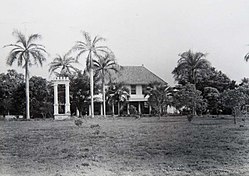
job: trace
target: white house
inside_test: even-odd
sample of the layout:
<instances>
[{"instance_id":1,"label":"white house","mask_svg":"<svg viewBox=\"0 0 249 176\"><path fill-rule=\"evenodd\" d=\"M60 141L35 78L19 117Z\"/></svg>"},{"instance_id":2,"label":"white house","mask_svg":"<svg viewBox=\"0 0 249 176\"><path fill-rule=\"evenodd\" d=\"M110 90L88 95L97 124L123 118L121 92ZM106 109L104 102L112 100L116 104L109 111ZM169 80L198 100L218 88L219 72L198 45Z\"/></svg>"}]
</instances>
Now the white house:
<instances>
[{"instance_id":1,"label":"white house","mask_svg":"<svg viewBox=\"0 0 249 176\"><path fill-rule=\"evenodd\" d=\"M139 113L144 114L150 114L151 110L151 109L147 102L148 98L144 96L145 91L148 85L153 82L166 83L166 82L146 68L147 67L141 66L122 66L122 68L119 73L113 75L111 80L115 83L123 83L130 91L130 97L126 107L124 108L127 112L129 115L129 106L131 105L135 106Z\"/></svg>"}]
</instances>

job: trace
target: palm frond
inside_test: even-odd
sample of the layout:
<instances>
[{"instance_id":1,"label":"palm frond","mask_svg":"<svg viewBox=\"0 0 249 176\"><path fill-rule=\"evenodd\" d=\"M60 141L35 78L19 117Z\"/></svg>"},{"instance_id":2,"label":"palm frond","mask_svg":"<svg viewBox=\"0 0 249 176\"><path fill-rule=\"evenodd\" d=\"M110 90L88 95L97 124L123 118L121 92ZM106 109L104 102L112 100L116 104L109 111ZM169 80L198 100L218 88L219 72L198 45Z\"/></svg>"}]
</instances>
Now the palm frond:
<instances>
[{"instance_id":1,"label":"palm frond","mask_svg":"<svg viewBox=\"0 0 249 176\"><path fill-rule=\"evenodd\" d=\"M15 30L14 30L12 34L15 36L16 36L17 40L17 43L21 43L24 47L25 49L27 47L27 43L25 35L20 32L21 31Z\"/></svg>"}]
</instances>

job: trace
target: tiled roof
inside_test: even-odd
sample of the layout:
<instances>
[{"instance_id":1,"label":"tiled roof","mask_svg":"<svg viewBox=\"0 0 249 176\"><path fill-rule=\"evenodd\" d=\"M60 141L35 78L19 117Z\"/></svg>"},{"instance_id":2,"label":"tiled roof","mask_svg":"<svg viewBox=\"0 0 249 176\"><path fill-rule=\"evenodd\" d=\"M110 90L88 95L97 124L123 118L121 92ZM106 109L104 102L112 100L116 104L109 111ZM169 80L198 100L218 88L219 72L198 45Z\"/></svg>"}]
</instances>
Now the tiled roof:
<instances>
[{"instance_id":1,"label":"tiled roof","mask_svg":"<svg viewBox=\"0 0 249 176\"><path fill-rule=\"evenodd\" d=\"M127 84L134 85L134 84L139 85L145 85L154 82L164 83L166 82L159 77L143 66L122 66L119 73L112 75L112 81L115 82Z\"/></svg>"}]
</instances>

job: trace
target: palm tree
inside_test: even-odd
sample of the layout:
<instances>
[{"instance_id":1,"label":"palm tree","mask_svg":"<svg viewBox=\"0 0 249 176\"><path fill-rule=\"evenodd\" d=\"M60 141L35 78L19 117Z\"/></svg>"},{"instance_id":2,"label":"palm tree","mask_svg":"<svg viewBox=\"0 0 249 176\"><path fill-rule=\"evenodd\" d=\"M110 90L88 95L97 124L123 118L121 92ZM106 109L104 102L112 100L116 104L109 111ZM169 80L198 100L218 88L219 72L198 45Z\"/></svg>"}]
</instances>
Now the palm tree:
<instances>
[{"instance_id":1,"label":"palm tree","mask_svg":"<svg viewBox=\"0 0 249 176\"><path fill-rule=\"evenodd\" d=\"M71 75L74 71L78 72L79 70L72 65L73 64L77 62L73 57L69 57L66 53L63 57L59 55L58 54L50 64L49 72L52 74L53 73L55 73L56 76L60 76L61 75L66 76ZM59 70L60 68L60 72L55 71L58 70Z\"/></svg>"},{"instance_id":2,"label":"palm tree","mask_svg":"<svg viewBox=\"0 0 249 176\"><path fill-rule=\"evenodd\" d=\"M114 116L114 104L117 103L118 105L118 113L120 116L120 111L121 111L125 104L129 99L130 95L129 93L129 89L126 87L121 83L117 83L115 84L111 84L108 89L107 94L107 100L108 104L112 105L112 112Z\"/></svg>"},{"instance_id":3,"label":"palm tree","mask_svg":"<svg viewBox=\"0 0 249 176\"><path fill-rule=\"evenodd\" d=\"M173 71L172 74L174 74L175 79L178 81L188 82L192 84L196 85L197 81L198 81L198 77L202 71L203 71L209 67L210 65L210 63L205 59L203 58L207 55L200 52L195 53L190 50L188 51L183 53L178 56L180 56L180 60L179 58L177 66Z\"/></svg>"},{"instance_id":4,"label":"palm tree","mask_svg":"<svg viewBox=\"0 0 249 176\"><path fill-rule=\"evenodd\" d=\"M93 60L93 63L94 69L100 76L102 80L102 90L103 108L103 112L104 118L106 115L106 109L105 88L105 80L108 78L107 75L110 77L111 77L111 71L118 72L119 68L119 67L114 58L114 55L112 53L108 53L103 57L101 57L97 60Z\"/></svg>"},{"instance_id":5,"label":"palm tree","mask_svg":"<svg viewBox=\"0 0 249 176\"><path fill-rule=\"evenodd\" d=\"M173 90L167 83L163 84L163 83L154 82L154 83L149 84L146 91L145 92L144 97L148 96L148 102L154 109L159 116L159 119L162 113L167 112L167 109L168 105L171 105L173 100Z\"/></svg>"},{"instance_id":6,"label":"palm tree","mask_svg":"<svg viewBox=\"0 0 249 176\"><path fill-rule=\"evenodd\" d=\"M82 32L84 39L83 41L77 41L75 45L71 50L71 52L77 52L76 59L77 60L79 59L81 55L86 54L86 63L87 67L90 72L90 83L91 101L91 116L94 117L94 112L93 93L93 59L94 57L98 58L104 54L108 53L109 51L108 47L104 46L98 46L98 43L105 40L104 38L97 36L96 35L92 41L92 39L88 32Z\"/></svg>"},{"instance_id":7,"label":"palm tree","mask_svg":"<svg viewBox=\"0 0 249 176\"><path fill-rule=\"evenodd\" d=\"M244 58L247 63L249 59L249 53L247 53L244 57Z\"/></svg>"},{"instance_id":8,"label":"palm tree","mask_svg":"<svg viewBox=\"0 0 249 176\"><path fill-rule=\"evenodd\" d=\"M26 93L26 119L30 119L29 98L29 66L30 66L34 64L38 64L39 63L42 67L42 63L46 60L44 54L46 54L47 53L44 46L40 44L35 43L35 41L41 38L41 35L37 34L33 34L31 35L26 39L25 35L20 32L16 30L13 33L14 36L16 36L17 40L15 44L10 44L3 47L11 47L13 48L10 52L7 58L7 64L11 66L16 60L18 65L18 66L23 67L25 70Z\"/></svg>"}]
</instances>

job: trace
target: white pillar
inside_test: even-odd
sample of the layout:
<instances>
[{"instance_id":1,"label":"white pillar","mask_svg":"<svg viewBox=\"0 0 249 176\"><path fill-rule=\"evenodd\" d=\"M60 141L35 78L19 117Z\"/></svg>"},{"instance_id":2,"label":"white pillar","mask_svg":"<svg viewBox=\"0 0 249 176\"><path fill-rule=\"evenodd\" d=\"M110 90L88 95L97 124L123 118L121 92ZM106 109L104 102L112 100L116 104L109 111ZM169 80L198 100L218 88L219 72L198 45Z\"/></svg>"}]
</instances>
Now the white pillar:
<instances>
[{"instance_id":1,"label":"white pillar","mask_svg":"<svg viewBox=\"0 0 249 176\"><path fill-rule=\"evenodd\" d=\"M65 85L66 90L65 91L66 100L65 109L65 114L70 114L70 98L69 87L69 83L68 81Z\"/></svg>"},{"instance_id":2,"label":"white pillar","mask_svg":"<svg viewBox=\"0 0 249 176\"><path fill-rule=\"evenodd\" d=\"M138 103L138 111L140 115L141 113L141 105L139 101Z\"/></svg>"},{"instance_id":3,"label":"white pillar","mask_svg":"<svg viewBox=\"0 0 249 176\"><path fill-rule=\"evenodd\" d=\"M152 109L150 105L149 106L149 114L151 114Z\"/></svg>"},{"instance_id":4,"label":"white pillar","mask_svg":"<svg viewBox=\"0 0 249 176\"><path fill-rule=\"evenodd\" d=\"M58 113L58 84L56 83L54 83L54 115L57 115Z\"/></svg>"},{"instance_id":5,"label":"white pillar","mask_svg":"<svg viewBox=\"0 0 249 176\"><path fill-rule=\"evenodd\" d=\"M100 103L100 107L101 117L103 114L103 103Z\"/></svg>"},{"instance_id":6,"label":"white pillar","mask_svg":"<svg viewBox=\"0 0 249 176\"><path fill-rule=\"evenodd\" d=\"M79 111L77 107L76 110L76 116L79 117Z\"/></svg>"},{"instance_id":7,"label":"white pillar","mask_svg":"<svg viewBox=\"0 0 249 176\"><path fill-rule=\"evenodd\" d=\"M91 116L91 105L89 105L89 116Z\"/></svg>"},{"instance_id":8,"label":"white pillar","mask_svg":"<svg viewBox=\"0 0 249 176\"><path fill-rule=\"evenodd\" d=\"M127 106L127 112L128 116L130 114L129 107L130 109L129 103L128 101Z\"/></svg>"},{"instance_id":9,"label":"white pillar","mask_svg":"<svg viewBox=\"0 0 249 176\"><path fill-rule=\"evenodd\" d=\"M114 104L113 102L112 105L112 115L115 115Z\"/></svg>"}]
</instances>

